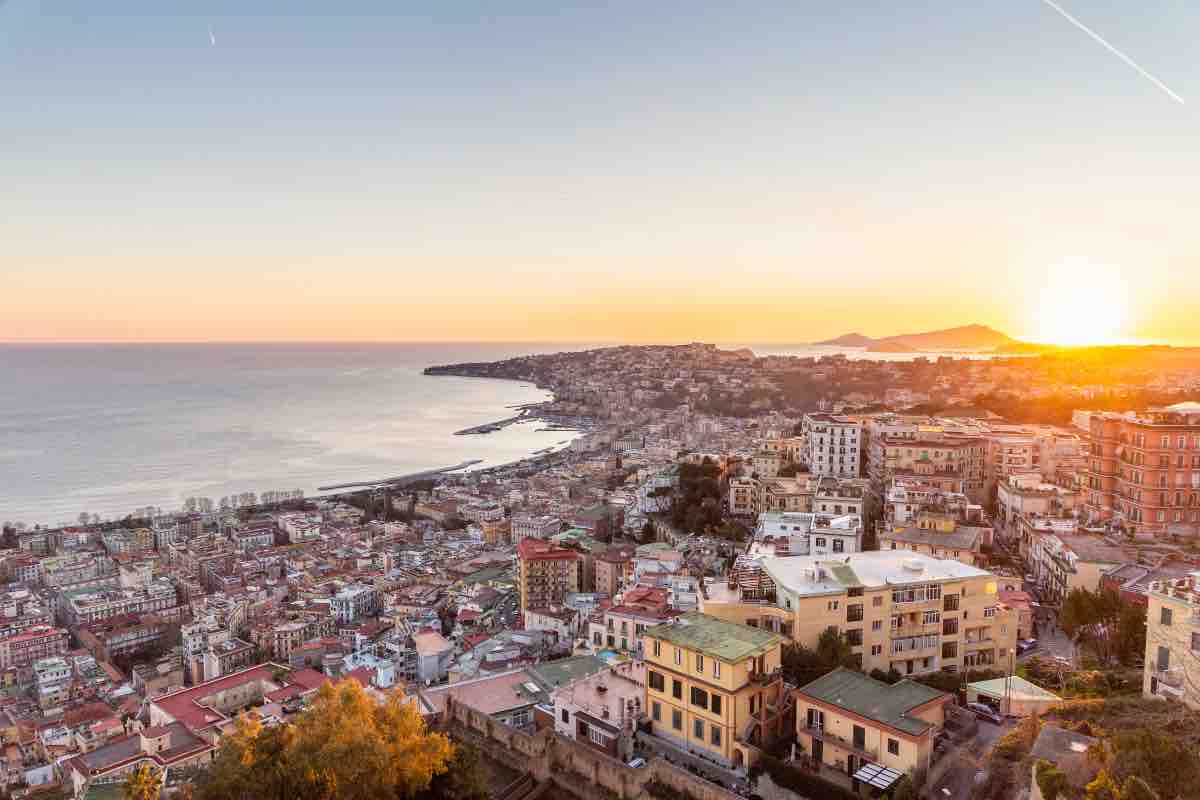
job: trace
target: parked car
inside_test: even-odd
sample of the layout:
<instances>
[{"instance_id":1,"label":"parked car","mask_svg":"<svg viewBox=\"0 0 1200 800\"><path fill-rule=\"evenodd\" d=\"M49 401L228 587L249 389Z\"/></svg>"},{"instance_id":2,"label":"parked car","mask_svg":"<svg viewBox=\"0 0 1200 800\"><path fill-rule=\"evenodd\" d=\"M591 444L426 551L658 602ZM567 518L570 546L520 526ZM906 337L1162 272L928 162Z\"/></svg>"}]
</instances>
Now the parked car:
<instances>
[{"instance_id":1,"label":"parked car","mask_svg":"<svg viewBox=\"0 0 1200 800\"><path fill-rule=\"evenodd\" d=\"M1016 649L1019 656L1034 649L1038 646L1038 640L1030 638L1018 641Z\"/></svg>"},{"instance_id":2,"label":"parked car","mask_svg":"<svg viewBox=\"0 0 1200 800\"><path fill-rule=\"evenodd\" d=\"M967 704L967 709L974 713L978 717L989 721L999 725L1003 723L1003 718L1001 714L985 703L976 702Z\"/></svg>"},{"instance_id":3,"label":"parked car","mask_svg":"<svg viewBox=\"0 0 1200 800\"><path fill-rule=\"evenodd\" d=\"M646 766L646 759L639 757L637 757L628 762L628 766L632 768L640 768Z\"/></svg>"}]
</instances>

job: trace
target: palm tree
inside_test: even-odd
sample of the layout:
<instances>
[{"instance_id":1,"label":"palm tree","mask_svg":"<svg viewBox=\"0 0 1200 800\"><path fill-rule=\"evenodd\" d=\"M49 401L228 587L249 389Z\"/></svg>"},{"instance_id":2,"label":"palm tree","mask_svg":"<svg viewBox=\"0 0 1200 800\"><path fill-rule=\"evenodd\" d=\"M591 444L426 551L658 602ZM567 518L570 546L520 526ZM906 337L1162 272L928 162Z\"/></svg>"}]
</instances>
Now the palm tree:
<instances>
[{"instance_id":1,"label":"palm tree","mask_svg":"<svg viewBox=\"0 0 1200 800\"><path fill-rule=\"evenodd\" d=\"M159 800L162 787L162 774L150 764L143 762L139 767L129 774L123 787L122 795L125 800Z\"/></svg>"}]
</instances>

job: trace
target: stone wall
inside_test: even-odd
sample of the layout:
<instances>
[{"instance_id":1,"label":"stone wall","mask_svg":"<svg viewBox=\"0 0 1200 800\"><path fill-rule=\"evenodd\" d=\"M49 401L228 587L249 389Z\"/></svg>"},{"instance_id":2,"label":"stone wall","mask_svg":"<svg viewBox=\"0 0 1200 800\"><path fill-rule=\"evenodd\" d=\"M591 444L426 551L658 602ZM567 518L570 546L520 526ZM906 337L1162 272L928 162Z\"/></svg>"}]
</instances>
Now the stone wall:
<instances>
[{"instance_id":1,"label":"stone wall","mask_svg":"<svg viewBox=\"0 0 1200 800\"><path fill-rule=\"evenodd\" d=\"M643 768L633 768L595 749L568 739L549 729L527 734L496 721L486 714L457 702L452 696L447 698L443 722L455 733L469 739L484 748L489 756L514 769L531 773L539 782L550 781L563 790L587 800L610 800L614 797L629 800L643 796L645 785L654 779L697 800L739 800L733 793L656 757Z\"/></svg>"}]
</instances>

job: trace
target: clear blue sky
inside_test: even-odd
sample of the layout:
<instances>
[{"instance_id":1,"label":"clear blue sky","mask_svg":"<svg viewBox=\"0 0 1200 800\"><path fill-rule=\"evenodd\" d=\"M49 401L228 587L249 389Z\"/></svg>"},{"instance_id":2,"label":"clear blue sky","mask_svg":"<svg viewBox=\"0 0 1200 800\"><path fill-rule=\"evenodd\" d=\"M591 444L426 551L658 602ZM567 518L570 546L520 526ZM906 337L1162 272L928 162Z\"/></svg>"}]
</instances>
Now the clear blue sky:
<instances>
[{"instance_id":1,"label":"clear blue sky","mask_svg":"<svg viewBox=\"0 0 1200 800\"><path fill-rule=\"evenodd\" d=\"M1200 5L1184 0L1064 0L1065 7L1189 100L1182 106L1038 0L1003 2L518 3L98 2L0 1L0 339L410 338L803 340L858 329L876 333L979 321L1019 334L1060 329L1045 320L1059 293L1097 278L1121 288L1127 336L1198 342L1197 211ZM1060 298L1066 303L1115 301L1111 294ZM1038 286L1052 276L1055 298Z\"/></svg>"}]
</instances>

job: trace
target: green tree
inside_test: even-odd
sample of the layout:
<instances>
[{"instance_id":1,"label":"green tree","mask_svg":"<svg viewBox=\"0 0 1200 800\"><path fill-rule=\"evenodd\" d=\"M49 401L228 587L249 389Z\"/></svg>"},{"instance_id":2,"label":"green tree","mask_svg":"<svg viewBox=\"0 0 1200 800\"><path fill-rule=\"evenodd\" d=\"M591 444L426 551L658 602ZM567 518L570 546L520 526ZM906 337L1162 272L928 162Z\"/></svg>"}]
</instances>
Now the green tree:
<instances>
[{"instance_id":1,"label":"green tree","mask_svg":"<svg viewBox=\"0 0 1200 800\"><path fill-rule=\"evenodd\" d=\"M1154 792L1147 782L1136 776L1129 776L1124 782L1121 787L1121 800L1159 800L1159 795Z\"/></svg>"},{"instance_id":2,"label":"green tree","mask_svg":"<svg viewBox=\"0 0 1200 800\"><path fill-rule=\"evenodd\" d=\"M1056 800L1060 797L1066 797L1070 784L1065 774L1055 765L1044 759L1040 759L1035 763L1034 775L1044 800Z\"/></svg>"},{"instance_id":3,"label":"green tree","mask_svg":"<svg viewBox=\"0 0 1200 800\"><path fill-rule=\"evenodd\" d=\"M1165 798L1177 796L1181 787L1200 787L1200 757L1188 745L1185 740L1144 728L1117 732L1112 739L1112 756L1110 770L1114 777L1123 782L1134 776L1142 780L1158 795Z\"/></svg>"},{"instance_id":4,"label":"green tree","mask_svg":"<svg viewBox=\"0 0 1200 800\"><path fill-rule=\"evenodd\" d=\"M1120 788L1106 770L1101 770L1093 781L1088 784L1085 789L1084 800L1122 800Z\"/></svg>"},{"instance_id":5,"label":"green tree","mask_svg":"<svg viewBox=\"0 0 1200 800\"><path fill-rule=\"evenodd\" d=\"M470 744L460 744L455 747L455 754L446 771L434 777L428 788L416 797L420 800L486 800L491 794L493 788L488 774L483 765L481 754L475 746Z\"/></svg>"},{"instance_id":6,"label":"green tree","mask_svg":"<svg viewBox=\"0 0 1200 800\"><path fill-rule=\"evenodd\" d=\"M891 790L891 800L917 800L918 796L913 780L909 775L903 775Z\"/></svg>"}]
</instances>

